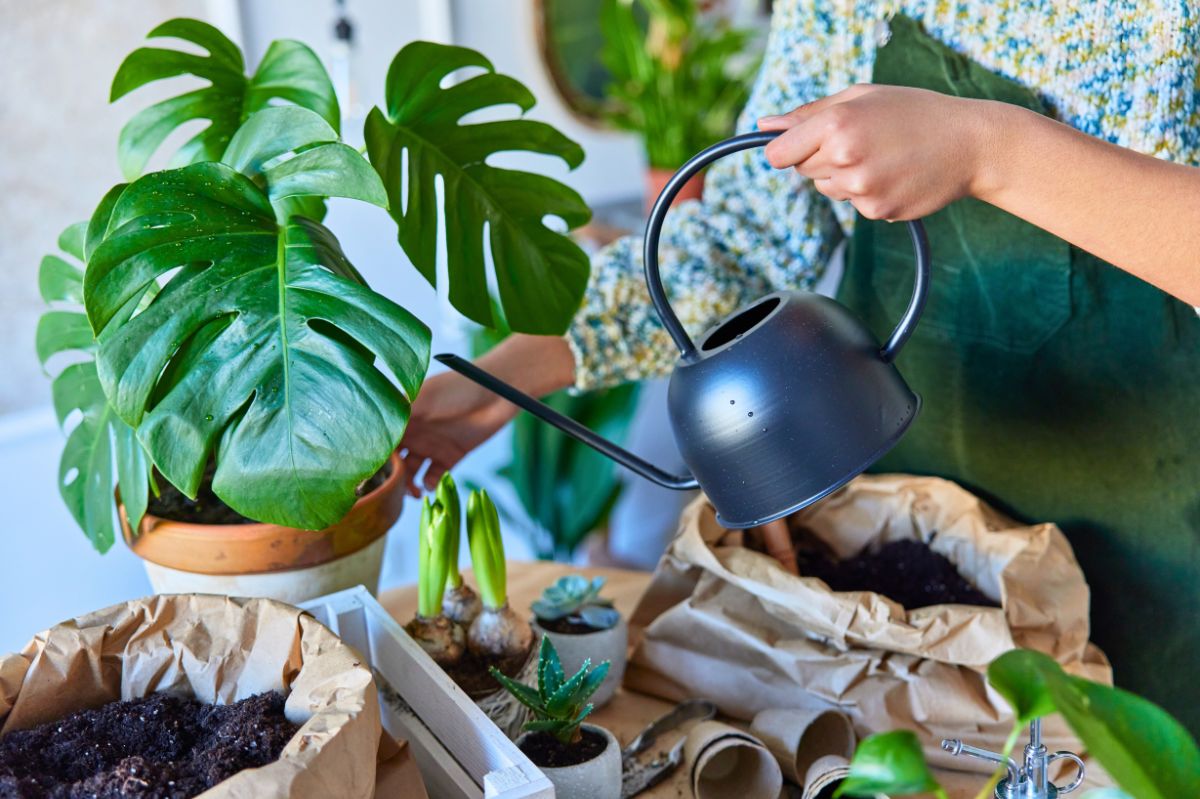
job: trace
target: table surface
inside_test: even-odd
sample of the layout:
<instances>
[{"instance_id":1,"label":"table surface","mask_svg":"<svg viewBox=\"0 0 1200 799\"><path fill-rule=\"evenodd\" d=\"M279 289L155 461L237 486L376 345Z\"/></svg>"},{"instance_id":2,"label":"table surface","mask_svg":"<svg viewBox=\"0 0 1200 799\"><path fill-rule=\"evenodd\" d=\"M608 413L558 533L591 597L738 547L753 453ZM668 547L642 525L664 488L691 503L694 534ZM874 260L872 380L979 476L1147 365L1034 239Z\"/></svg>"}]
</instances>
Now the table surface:
<instances>
[{"instance_id":1,"label":"table surface","mask_svg":"<svg viewBox=\"0 0 1200 799\"><path fill-rule=\"evenodd\" d=\"M528 608L546 586L568 573L581 573L588 577L602 576L607 579L603 594L613 600L616 608L628 619L650 580L650 573L606 568L579 568L566 564L550 562L508 562L508 589L510 604L517 609ZM633 739L646 725L670 710L673 704L654 697L619 689L610 702L593 714L593 720L613 733L623 746ZM981 775L936 769L934 773L952 799L972 799L983 784ZM402 624L412 618L416 608L416 586L405 586L380 593L379 599L384 608ZM639 795L648 799L681 799L692 796L686 774L679 768L667 781ZM1091 777L1097 770L1094 763L1089 763L1089 777L1085 787L1105 784ZM662 741L667 749L677 738Z\"/></svg>"}]
</instances>

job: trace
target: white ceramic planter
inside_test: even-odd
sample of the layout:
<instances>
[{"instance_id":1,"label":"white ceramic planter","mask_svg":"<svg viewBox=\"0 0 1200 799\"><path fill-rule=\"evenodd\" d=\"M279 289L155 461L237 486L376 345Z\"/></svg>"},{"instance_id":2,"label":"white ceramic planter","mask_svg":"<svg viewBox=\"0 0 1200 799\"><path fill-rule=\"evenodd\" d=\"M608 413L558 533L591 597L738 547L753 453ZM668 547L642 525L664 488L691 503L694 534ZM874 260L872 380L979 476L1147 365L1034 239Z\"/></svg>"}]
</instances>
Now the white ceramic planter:
<instances>
[{"instance_id":1,"label":"white ceramic planter","mask_svg":"<svg viewBox=\"0 0 1200 799\"><path fill-rule=\"evenodd\" d=\"M601 754L591 760L568 767L554 768L537 766L540 770L554 785L556 799L620 799L622 783L620 746L617 740L607 729L584 723L583 729L599 733L607 739L607 746ZM518 747L529 733L517 740Z\"/></svg>"},{"instance_id":2,"label":"white ceramic planter","mask_svg":"<svg viewBox=\"0 0 1200 799\"><path fill-rule=\"evenodd\" d=\"M293 604L360 585L365 586L373 595L377 590L387 536L382 537L353 553L318 565L285 571L244 574L205 574L175 569L144 560L144 565L155 593L190 593L221 594L246 597L266 597Z\"/></svg>"},{"instance_id":3,"label":"white ceramic planter","mask_svg":"<svg viewBox=\"0 0 1200 799\"><path fill-rule=\"evenodd\" d=\"M609 701L622 681L625 670L628 645L627 621L622 616L616 625L610 629L583 634L568 634L549 631L540 626L535 618L532 624L540 634L548 636L558 653L565 672L569 676L579 670L585 659L590 659L593 667L606 660L611 662L609 674L590 700L598 708Z\"/></svg>"}]
</instances>

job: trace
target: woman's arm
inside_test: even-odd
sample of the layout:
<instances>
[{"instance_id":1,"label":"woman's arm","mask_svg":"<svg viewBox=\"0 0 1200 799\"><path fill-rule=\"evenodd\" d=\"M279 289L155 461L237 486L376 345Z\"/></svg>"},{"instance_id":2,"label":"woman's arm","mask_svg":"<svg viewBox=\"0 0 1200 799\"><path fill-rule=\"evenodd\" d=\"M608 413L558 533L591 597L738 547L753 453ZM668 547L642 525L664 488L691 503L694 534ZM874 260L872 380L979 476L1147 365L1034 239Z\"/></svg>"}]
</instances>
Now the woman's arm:
<instances>
[{"instance_id":1,"label":"woman's arm","mask_svg":"<svg viewBox=\"0 0 1200 799\"><path fill-rule=\"evenodd\" d=\"M1029 221L1191 304L1200 307L1200 169L1171 163L1096 139L1025 109L992 101L957 98L918 89L886 86L858 86L798 108L785 116L762 118L759 128L787 131L767 148L768 160L778 168L792 167L813 180L817 190L835 199L848 200L866 217L895 220L926 216L960 197L973 196Z\"/></svg>"}]
</instances>

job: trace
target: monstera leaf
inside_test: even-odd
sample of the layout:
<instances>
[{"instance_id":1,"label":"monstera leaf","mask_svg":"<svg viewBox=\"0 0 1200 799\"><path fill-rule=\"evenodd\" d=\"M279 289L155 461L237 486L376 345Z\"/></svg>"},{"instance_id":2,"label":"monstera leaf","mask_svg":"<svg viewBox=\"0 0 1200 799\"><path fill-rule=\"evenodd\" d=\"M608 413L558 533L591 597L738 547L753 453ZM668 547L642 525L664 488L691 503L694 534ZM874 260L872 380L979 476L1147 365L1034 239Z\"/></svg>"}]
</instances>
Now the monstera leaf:
<instances>
[{"instance_id":1,"label":"monstera leaf","mask_svg":"<svg viewBox=\"0 0 1200 799\"><path fill-rule=\"evenodd\" d=\"M367 117L364 133L370 159L387 187L391 213L399 227L399 241L410 259L432 285L436 280L438 229L437 177L442 181L450 302L468 318L489 327L497 327L490 300L485 244L489 247L500 305L509 327L517 332L555 334L563 332L579 305L589 275L589 258L573 241L546 225L546 217L559 217L570 229L587 221L591 213L578 194L557 181L541 175L496 167L485 162L489 156L509 150L554 155L574 169L583 159L582 148L549 125L519 118L460 125L463 116L494 106L515 105L525 112L535 104L532 94L515 79L495 72L486 57L469 49L417 41L402 48L392 63L386 79L386 111L374 108ZM449 74L464 68L482 68L484 72L444 89L440 85Z\"/></svg>"},{"instance_id":2,"label":"monstera leaf","mask_svg":"<svg viewBox=\"0 0 1200 799\"><path fill-rule=\"evenodd\" d=\"M244 57L238 47L213 26L197 20L180 18L168 21L149 32L148 38L170 37L198 45L206 54L146 46L134 51L123 61L112 82L111 102L153 81L187 74L208 81L209 85L162 101L140 111L120 131L117 159L126 178L131 180L139 176L150 158L171 132L188 121L206 119L211 123L186 143L175 155L171 166L219 160L239 126L253 113L280 99L317 112L336 132L340 121L340 111L334 89L319 59L307 46L293 40L272 41L253 76L246 77Z\"/></svg>"},{"instance_id":3,"label":"monstera leaf","mask_svg":"<svg viewBox=\"0 0 1200 799\"><path fill-rule=\"evenodd\" d=\"M46 312L39 322L36 338L37 353L44 366L55 355L74 352L79 358L59 371L52 384L53 402L60 426L74 420L59 465L58 488L70 512L98 551L106 552L114 542L114 490L119 480L126 511L135 530L145 510L148 496L148 460L132 429L115 414L102 391L94 359L95 343L86 315L77 309L83 298L84 268L60 255L46 255L39 268L39 288L45 302L58 306ZM79 223L66 229L58 239L63 254L82 263L87 223Z\"/></svg>"},{"instance_id":4,"label":"monstera leaf","mask_svg":"<svg viewBox=\"0 0 1200 799\"><path fill-rule=\"evenodd\" d=\"M121 191L97 246L90 252L84 294L88 315L100 341L99 377L116 411L135 429L164 476L187 495L195 496L210 456L217 455L212 489L230 507L249 518L314 530L339 520L355 501L355 487L381 467L400 439L428 363L429 331L406 310L370 290L343 254L335 237L317 222L290 213L296 198L342 196L386 206L386 196L377 176L358 152L337 141L336 132L315 113L296 107L272 107L254 114L232 139L221 163L201 163L144 176ZM163 287L146 308L124 320L121 311L137 294L158 281Z\"/></svg>"}]
</instances>

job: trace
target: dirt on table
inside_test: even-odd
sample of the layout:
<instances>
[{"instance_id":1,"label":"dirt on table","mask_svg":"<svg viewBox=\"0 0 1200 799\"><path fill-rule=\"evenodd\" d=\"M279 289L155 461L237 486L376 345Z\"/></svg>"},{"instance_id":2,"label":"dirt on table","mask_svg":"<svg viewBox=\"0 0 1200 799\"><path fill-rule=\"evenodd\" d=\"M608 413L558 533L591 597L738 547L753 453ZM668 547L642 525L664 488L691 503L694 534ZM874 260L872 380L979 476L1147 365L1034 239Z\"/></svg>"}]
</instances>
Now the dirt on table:
<instances>
[{"instance_id":1,"label":"dirt on table","mask_svg":"<svg viewBox=\"0 0 1200 799\"><path fill-rule=\"evenodd\" d=\"M136 700L116 702L29 729L11 732L0 740L0 797L6 799L116 799L121 796L142 799L185 799L201 793L242 770L274 762L299 727L283 716L284 695L274 692L255 695L230 705L209 705L190 698L159 694Z\"/></svg>"},{"instance_id":2,"label":"dirt on table","mask_svg":"<svg viewBox=\"0 0 1200 799\"><path fill-rule=\"evenodd\" d=\"M520 749L536 765L540 767L556 768L575 765L589 761L602 754L608 745L608 741L602 734L584 728L581 732L581 740L574 744L563 744L551 734L543 732L536 732L529 735L521 742Z\"/></svg>"},{"instance_id":3,"label":"dirt on table","mask_svg":"<svg viewBox=\"0 0 1200 799\"><path fill-rule=\"evenodd\" d=\"M256 522L243 516L224 503L212 490L212 483L215 467L211 462L198 489L196 499L190 499L174 486L158 475L157 482L161 492L157 497L152 492L148 505L148 512L156 517L182 522L198 524L227 525L252 524ZM379 487L391 475L392 468L390 460L371 477L358 486L356 493L358 497L364 496Z\"/></svg>"},{"instance_id":4,"label":"dirt on table","mask_svg":"<svg viewBox=\"0 0 1200 799\"><path fill-rule=\"evenodd\" d=\"M942 604L959 604L986 607L1000 607L997 603L985 595L963 577L948 558L934 551L925 542L910 539L889 542L875 549L867 549L848 559L838 560L806 530L793 530L793 541L800 576L820 578L835 592L870 591L886 596L909 610ZM764 551L759 541L749 540L746 544L757 551Z\"/></svg>"}]
</instances>

